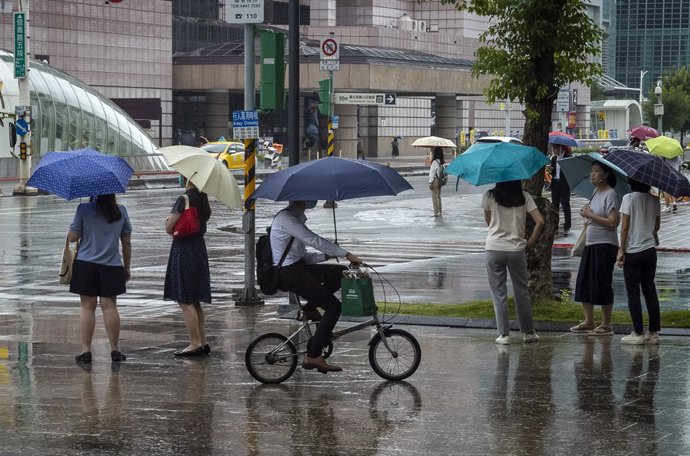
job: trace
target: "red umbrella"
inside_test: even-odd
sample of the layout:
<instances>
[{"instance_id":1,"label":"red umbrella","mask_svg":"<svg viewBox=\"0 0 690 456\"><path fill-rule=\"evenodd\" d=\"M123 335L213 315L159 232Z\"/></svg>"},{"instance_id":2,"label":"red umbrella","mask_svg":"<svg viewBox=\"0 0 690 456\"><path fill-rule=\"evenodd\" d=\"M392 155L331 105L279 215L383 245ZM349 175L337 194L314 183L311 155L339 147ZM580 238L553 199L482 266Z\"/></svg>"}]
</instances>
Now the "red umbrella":
<instances>
[{"instance_id":1,"label":"red umbrella","mask_svg":"<svg viewBox=\"0 0 690 456\"><path fill-rule=\"evenodd\" d=\"M574 135L570 134L560 131L554 131L556 132L551 132L550 131L549 136L564 136L568 137L572 139L576 139Z\"/></svg>"},{"instance_id":2,"label":"red umbrella","mask_svg":"<svg viewBox=\"0 0 690 456\"><path fill-rule=\"evenodd\" d=\"M659 133L654 128L644 125L638 125L638 126L631 128L628 132L630 136L640 139L642 141L648 138L655 138L659 136Z\"/></svg>"}]
</instances>

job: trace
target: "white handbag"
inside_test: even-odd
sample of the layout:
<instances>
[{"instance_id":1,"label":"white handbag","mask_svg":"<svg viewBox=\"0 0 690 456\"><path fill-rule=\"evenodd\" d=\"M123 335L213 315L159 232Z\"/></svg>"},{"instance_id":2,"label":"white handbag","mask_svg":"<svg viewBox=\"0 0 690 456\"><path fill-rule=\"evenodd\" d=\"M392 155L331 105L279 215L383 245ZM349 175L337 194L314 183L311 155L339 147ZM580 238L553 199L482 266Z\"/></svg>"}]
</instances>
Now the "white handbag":
<instances>
[{"instance_id":1,"label":"white handbag","mask_svg":"<svg viewBox=\"0 0 690 456\"><path fill-rule=\"evenodd\" d=\"M78 240L75 244L74 251L70 247L70 243L68 239L66 239L65 247L64 247L62 256L60 269L59 274L59 280L60 284L70 284L71 282L74 262L76 258L78 250Z\"/></svg>"},{"instance_id":2,"label":"white handbag","mask_svg":"<svg viewBox=\"0 0 690 456\"><path fill-rule=\"evenodd\" d=\"M582 256L584 249L586 245L586 234L588 226L590 221L588 219L584 225L582 231L579 236L573 247L571 252L571 256L576 257L574 256L580 257Z\"/></svg>"}]
</instances>

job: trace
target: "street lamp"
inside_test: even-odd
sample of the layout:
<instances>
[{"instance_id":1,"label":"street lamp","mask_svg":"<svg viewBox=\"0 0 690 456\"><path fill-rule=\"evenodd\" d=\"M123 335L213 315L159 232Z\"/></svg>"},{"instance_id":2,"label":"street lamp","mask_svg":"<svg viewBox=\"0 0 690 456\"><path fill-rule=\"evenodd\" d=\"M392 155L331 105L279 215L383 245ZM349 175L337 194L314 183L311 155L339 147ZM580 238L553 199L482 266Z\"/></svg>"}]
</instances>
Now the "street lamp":
<instances>
[{"instance_id":1,"label":"street lamp","mask_svg":"<svg viewBox=\"0 0 690 456\"><path fill-rule=\"evenodd\" d=\"M648 72L649 71L640 70L640 81L639 88L640 86L639 101L640 105L642 105L644 99L643 94L643 78Z\"/></svg>"},{"instance_id":2,"label":"street lamp","mask_svg":"<svg viewBox=\"0 0 690 456\"><path fill-rule=\"evenodd\" d=\"M664 107L662 101L662 86L661 80L658 80L655 88L654 93L657 98L657 102L654 106L654 113L658 118L658 123L657 127L660 134L663 135L662 119L664 112Z\"/></svg>"}]
</instances>

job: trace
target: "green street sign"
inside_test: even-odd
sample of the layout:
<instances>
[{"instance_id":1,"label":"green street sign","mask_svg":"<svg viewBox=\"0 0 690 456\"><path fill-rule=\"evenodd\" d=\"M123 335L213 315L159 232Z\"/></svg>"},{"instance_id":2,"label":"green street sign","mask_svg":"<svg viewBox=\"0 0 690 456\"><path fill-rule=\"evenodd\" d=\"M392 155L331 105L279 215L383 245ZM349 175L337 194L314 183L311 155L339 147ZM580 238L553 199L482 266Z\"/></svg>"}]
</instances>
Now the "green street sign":
<instances>
[{"instance_id":1,"label":"green street sign","mask_svg":"<svg viewBox=\"0 0 690 456\"><path fill-rule=\"evenodd\" d=\"M14 73L14 79L26 78L26 13L22 12L13 12L14 34L14 52L15 56Z\"/></svg>"}]
</instances>

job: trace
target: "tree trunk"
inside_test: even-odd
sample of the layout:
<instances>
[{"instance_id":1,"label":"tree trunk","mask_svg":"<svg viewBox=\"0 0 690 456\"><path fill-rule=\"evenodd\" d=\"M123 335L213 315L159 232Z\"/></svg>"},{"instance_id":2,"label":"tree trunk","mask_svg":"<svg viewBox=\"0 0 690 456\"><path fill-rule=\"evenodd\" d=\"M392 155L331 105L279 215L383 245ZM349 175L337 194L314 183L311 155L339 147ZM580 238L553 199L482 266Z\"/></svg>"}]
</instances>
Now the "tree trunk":
<instances>
[{"instance_id":1,"label":"tree trunk","mask_svg":"<svg viewBox=\"0 0 690 456\"><path fill-rule=\"evenodd\" d=\"M544 181L544 172L540 171L531 179L524 182L524 189L532 195L545 222L544 229L539 240L532 249L526 249L527 263L529 274L529 290L532 298L552 298L554 294L551 270L552 247L557 227L558 215L550 201L542 196ZM525 114L526 119L523 139L525 143L539 149L546 155L548 150L548 134L550 130L554 96L543 100L526 100L527 110ZM528 216L527 237L531 235L534 225L533 221Z\"/></svg>"}]
</instances>

